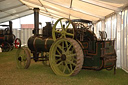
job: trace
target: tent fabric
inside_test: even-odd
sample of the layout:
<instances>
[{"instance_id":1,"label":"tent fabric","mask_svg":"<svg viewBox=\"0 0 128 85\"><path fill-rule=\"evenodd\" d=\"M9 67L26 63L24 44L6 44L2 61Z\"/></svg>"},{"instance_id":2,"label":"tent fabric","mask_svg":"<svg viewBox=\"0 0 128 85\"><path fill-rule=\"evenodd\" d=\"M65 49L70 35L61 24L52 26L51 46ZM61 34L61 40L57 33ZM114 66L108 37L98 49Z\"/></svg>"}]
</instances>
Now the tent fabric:
<instances>
[{"instance_id":1,"label":"tent fabric","mask_svg":"<svg viewBox=\"0 0 128 85\"><path fill-rule=\"evenodd\" d=\"M8 20L13 19L27 15L33 13L33 11L32 9L36 7L40 8L40 14L46 16L56 19L63 17L73 19L84 19L89 20L94 22L105 19L106 17L107 16L113 13L116 13L122 11L127 5L128 7L128 1L126 0L10 0L0 0L0 22L3 22Z\"/></svg>"},{"instance_id":2,"label":"tent fabric","mask_svg":"<svg viewBox=\"0 0 128 85\"><path fill-rule=\"evenodd\" d=\"M33 13L33 11L28 8L30 7L28 7L21 2L22 1L16 0L0 0L0 23L14 19L24 16L28 15Z\"/></svg>"}]
</instances>

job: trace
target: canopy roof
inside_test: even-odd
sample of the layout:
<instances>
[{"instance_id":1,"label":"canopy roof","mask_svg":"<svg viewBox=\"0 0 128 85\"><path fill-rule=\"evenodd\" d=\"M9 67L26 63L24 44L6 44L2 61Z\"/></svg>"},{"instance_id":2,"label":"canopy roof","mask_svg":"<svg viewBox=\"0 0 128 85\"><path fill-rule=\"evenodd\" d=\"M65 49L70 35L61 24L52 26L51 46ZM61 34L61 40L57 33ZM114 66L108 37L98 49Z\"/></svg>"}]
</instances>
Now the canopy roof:
<instances>
[{"instance_id":1,"label":"canopy roof","mask_svg":"<svg viewBox=\"0 0 128 85\"><path fill-rule=\"evenodd\" d=\"M46 16L57 19L63 17L73 19L84 19L92 21L96 21L101 20L113 13L116 13L120 11L126 7L127 5L128 7L128 0L0 0L0 22L8 21L9 20L24 16L33 13L33 8L36 7L40 8L40 14Z\"/></svg>"}]
</instances>

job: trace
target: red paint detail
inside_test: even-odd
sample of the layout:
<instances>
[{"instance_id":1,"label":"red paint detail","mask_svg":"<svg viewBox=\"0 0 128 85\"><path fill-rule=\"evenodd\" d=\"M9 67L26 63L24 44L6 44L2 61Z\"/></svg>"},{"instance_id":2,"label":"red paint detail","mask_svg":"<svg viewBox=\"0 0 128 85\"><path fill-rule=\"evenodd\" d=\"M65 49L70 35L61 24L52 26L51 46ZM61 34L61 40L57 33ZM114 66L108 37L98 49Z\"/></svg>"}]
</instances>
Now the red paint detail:
<instances>
[{"instance_id":1,"label":"red paint detail","mask_svg":"<svg viewBox=\"0 0 128 85\"><path fill-rule=\"evenodd\" d=\"M19 42L15 42L16 46L17 45L21 44Z\"/></svg>"},{"instance_id":2,"label":"red paint detail","mask_svg":"<svg viewBox=\"0 0 128 85\"><path fill-rule=\"evenodd\" d=\"M4 47L4 44L2 42L2 47Z\"/></svg>"},{"instance_id":3,"label":"red paint detail","mask_svg":"<svg viewBox=\"0 0 128 85\"><path fill-rule=\"evenodd\" d=\"M0 39L4 39L4 37L0 37Z\"/></svg>"},{"instance_id":4,"label":"red paint detail","mask_svg":"<svg viewBox=\"0 0 128 85\"><path fill-rule=\"evenodd\" d=\"M17 38L15 41L15 48L19 48L18 44L19 46L20 44L18 40Z\"/></svg>"}]
</instances>

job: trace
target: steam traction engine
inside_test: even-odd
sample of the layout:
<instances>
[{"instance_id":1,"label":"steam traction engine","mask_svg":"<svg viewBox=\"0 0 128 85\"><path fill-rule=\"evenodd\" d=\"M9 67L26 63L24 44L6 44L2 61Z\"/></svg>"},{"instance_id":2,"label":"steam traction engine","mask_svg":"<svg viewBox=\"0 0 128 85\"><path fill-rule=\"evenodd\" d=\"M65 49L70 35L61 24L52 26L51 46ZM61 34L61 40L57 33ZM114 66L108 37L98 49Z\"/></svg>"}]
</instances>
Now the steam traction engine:
<instances>
[{"instance_id":1,"label":"steam traction engine","mask_svg":"<svg viewBox=\"0 0 128 85\"><path fill-rule=\"evenodd\" d=\"M27 69L29 67L31 59L34 59L36 63L36 61L43 61L44 65L45 63L46 65L49 60L50 66L55 74L63 76L72 76L77 74L81 69L81 68L86 69L95 70L99 70L103 69L112 70L114 67L114 71L115 73L116 61L116 54L114 48L114 40L108 40L104 39L107 37L102 36L102 39L97 39L96 34L95 36L94 32L89 30L90 27L82 24L83 22L86 23L91 23L90 21L84 20L72 20L72 21L66 18L61 18L58 20L56 22L53 27L52 27L50 23L46 23L48 24L43 28L43 34L39 34L39 17L38 12L39 14L39 10L38 8L34 8L35 30L34 28L33 33L34 35L29 38L28 42L28 46L30 50L33 55L33 57L30 57L30 54L28 49L26 48L21 48L17 51L17 55L16 57L17 61L17 65L19 68L23 68Z\"/></svg>"},{"instance_id":2,"label":"steam traction engine","mask_svg":"<svg viewBox=\"0 0 128 85\"><path fill-rule=\"evenodd\" d=\"M12 31L12 23L13 22L9 21L9 25L0 25L0 26L5 27L7 27L3 30L4 29L0 29L0 47L1 47L3 52L8 52L8 51L13 49L15 45L15 48L20 48L21 46L21 40L18 38L16 38Z\"/></svg>"}]
</instances>

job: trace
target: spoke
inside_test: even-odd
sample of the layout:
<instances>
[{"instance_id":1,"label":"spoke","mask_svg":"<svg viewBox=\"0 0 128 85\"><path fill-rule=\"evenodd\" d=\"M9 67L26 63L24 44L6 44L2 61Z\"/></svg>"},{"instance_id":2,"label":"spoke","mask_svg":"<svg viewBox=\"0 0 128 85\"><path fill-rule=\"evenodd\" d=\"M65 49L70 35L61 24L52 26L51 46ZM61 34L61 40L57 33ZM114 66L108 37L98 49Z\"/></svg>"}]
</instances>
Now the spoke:
<instances>
[{"instance_id":1,"label":"spoke","mask_svg":"<svg viewBox=\"0 0 128 85\"><path fill-rule=\"evenodd\" d=\"M63 73L66 71L66 66L64 66Z\"/></svg>"},{"instance_id":2,"label":"spoke","mask_svg":"<svg viewBox=\"0 0 128 85\"><path fill-rule=\"evenodd\" d=\"M63 31L63 26L61 20L60 22L61 26L61 27Z\"/></svg>"},{"instance_id":3,"label":"spoke","mask_svg":"<svg viewBox=\"0 0 128 85\"><path fill-rule=\"evenodd\" d=\"M63 48L62 50L62 48L59 44L57 47L62 51L63 54L65 52Z\"/></svg>"},{"instance_id":4,"label":"spoke","mask_svg":"<svg viewBox=\"0 0 128 85\"><path fill-rule=\"evenodd\" d=\"M24 59L26 55L25 54L25 50L24 53L20 55L21 57L21 61L24 61Z\"/></svg>"},{"instance_id":5,"label":"spoke","mask_svg":"<svg viewBox=\"0 0 128 85\"><path fill-rule=\"evenodd\" d=\"M21 66L21 61L19 61L18 62Z\"/></svg>"},{"instance_id":6,"label":"spoke","mask_svg":"<svg viewBox=\"0 0 128 85\"><path fill-rule=\"evenodd\" d=\"M73 52L75 49L73 47L71 51L73 54Z\"/></svg>"},{"instance_id":7,"label":"spoke","mask_svg":"<svg viewBox=\"0 0 128 85\"><path fill-rule=\"evenodd\" d=\"M24 67L26 65L26 61L24 61Z\"/></svg>"},{"instance_id":8,"label":"spoke","mask_svg":"<svg viewBox=\"0 0 128 85\"><path fill-rule=\"evenodd\" d=\"M64 63L67 65L65 65L68 71L70 72L71 71L68 66L67 62Z\"/></svg>"},{"instance_id":9,"label":"spoke","mask_svg":"<svg viewBox=\"0 0 128 85\"><path fill-rule=\"evenodd\" d=\"M24 56L23 59L25 61L28 59Z\"/></svg>"},{"instance_id":10,"label":"spoke","mask_svg":"<svg viewBox=\"0 0 128 85\"><path fill-rule=\"evenodd\" d=\"M22 56L20 61L23 62L23 59Z\"/></svg>"},{"instance_id":11,"label":"spoke","mask_svg":"<svg viewBox=\"0 0 128 85\"><path fill-rule=\"evenodd\" d=\"M76 66L76 62L75 64L74 62L67 59L66 61L75 66Z\"/></svg>"},{"instance_id":12,"label":"spoke","mask_svg":"<svg viewBox=\"0 0 128 85\"><path fill-rule=\"evenodd\" d=\"M70 24L70 21L66 27L65 31L67 31L68 28Z\"/></svg>"},{"instance_id":13,"label":"spoke","mask_svg":"<svg viewBox=\"0 0 128 85\"><path fill-rule=\"evenodd\" d=\"M15 43L18 43L18 41L15 41Z\"/></svg>"},{"instance_id":14,"label":"spoke","mask_svg":"<svg viewBox=\"0 0 128 85\"><path fill-rule=\"evenodd\" d=\"M21 43L16 43L16 45L19 45Z\"/></svg>"},{"instance_id":15,"label":"spoke","mask_svg":"<svg viewBox=\"0 0 128 85\"><path fill-rule=\"evenodd\" d=\"M61 55L55 55L55 57L61 57Z\"/></svg>"},{"instance_id":16,"label":"spoke","mask_svg":"<svg viewBox=\"0 0 128 85\"><path fill-rule=\"evenodd\" d=\"M72 43L68 48L66 52L68 52L72 46Z\"/></svg>"},{"instance_id":17,"label":"spoke","mask_svg":"<svg viewBox=\"0 0 128 85\"><path fill-rule=\"evenodd\" d=\"M54 32L59 33L61 33L61 31L54 30Z\"/></svg>"},{"instance_id":18,"label":"spoke","mask_svg":"<svg viewBox=\"0 0 128 85\"><path fill-rule=\"evenodd\" d=\"M61 65L63 62L62 60L61 62L60 62L57 64L55 65L57 66Z\"/></svg>"},{"instance_id":19,"label":"spoke","mask_svg":"<svg viewBox=\"0 0 128 85\"><path fill-rule=\"evenodd\" d=\"M18 43L20 41L15 41L15 43Z\"/></svg>"},{"instance_id":20,"label":"spoke","mask_svg":"<svg viewBox=\"0 0 128 85\"><path fill-rule=\"evenodd\" d=\"M72 72L73 68L72 70L72 65L70 63L70 69Z\"/></svg>"},{"instance_id":21,"label":"spoke","mask_svg":"<svg viewBox=\"0 0 128 85\"><path fill-rule=\"evenodd\" d=\"M63 38L62 34L60 37L61 38Z\"/></svg>"},{"instance_id":22,"label":"spoke","mask_svg":"<svg viewBox=\"0 0 128 85\"><path fill-rule=\"evenodd\" d=\"M18 48L17 44L16 46L15 44L15 48Z\"/></svg>"},{"instance_id":23,"label":"spoke","mask_svg":"<svg viewBox=\"0 0 128 85\"><path fill-rule=\"evenodd\" d=\"M65 31L63 30L62 29L60 38L66 38Z\"/></svg>"},{"instance_id":24,"label":"spoke","mask_svg":"<svg viewBox=\"0 0 128 85\"><path fill-rule=\"evenodd\" d=\"M56 58L56 62L61 61L61 58L57 59Z\"/></svg>"},{"instance_id":25,"label":"spoke","mask_svg":"<svg viewBox=\"0 0 128 85\"><path fill-rule=\"evenodd\" d=\"M68 48L68 44L66 40L65 42L66 46L66 48Z\"/></svg>"},{"instance_id":26,"label":"spoke","mask_svg":"<svg viewBox=\"0 0 128 85\"><path fill-rule=\"evenodd\" d=\"M76 53L67 55L69 57L73 57L77 55Z\"/></svg>"},{"instance_id":27,"label":"spoke","mask_svg":"<svg viewBox=\"0 0 128 85\"><path fill-rule=\"evenodd\" d=\"M61 55L61 54L58 49L56 50L59 55Z\"/></svg>"},{"instance_id":28,"label":"spoke","mask_svg":"<svg viewBox=\"0 0 128 85\"><path fill-rule=\"evenodd\" d=\"M64 34L63 33L62 38L66 38L66 35Z\"/></svg>"},{"instance_id":29,"label":"spoke","mask_svg":"<svg viewBox=\"0 0 128 85\"><path fill-rule=\"evenodd\" d=\"M19 63L20 67L23 67L22 64L21 60Z\"/></svg>"},{"instance_id":30,"label":"spoke","mask_svg":"<svg viewBox=\"0 0 128 85\"><path fill-rule=\"evenodd\" d=\"M67 33L66 31L66 35L73 36L75 35L71 33Z\"/></svg>"},{"instance_id":31,"label":"spoke","mask_svg":"<svg viewBox=\"0 0 128 85\"><path fill-rule=\"evenodd\" d=\"M77 59L73 57L72 60L73 61L77 61Z\"/></svg>"}]
</instances>

